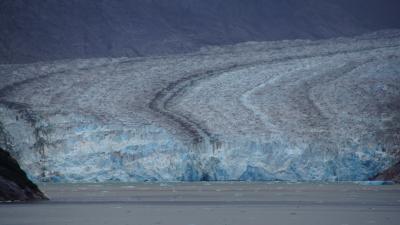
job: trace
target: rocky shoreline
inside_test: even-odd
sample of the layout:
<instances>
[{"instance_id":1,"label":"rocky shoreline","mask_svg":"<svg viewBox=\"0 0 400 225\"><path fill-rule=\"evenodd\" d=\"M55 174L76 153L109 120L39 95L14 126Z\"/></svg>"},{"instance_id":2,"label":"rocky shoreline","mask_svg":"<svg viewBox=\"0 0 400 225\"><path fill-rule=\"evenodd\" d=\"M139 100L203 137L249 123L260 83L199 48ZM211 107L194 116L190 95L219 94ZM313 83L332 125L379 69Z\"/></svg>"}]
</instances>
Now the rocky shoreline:
<instances>
[{"instance_id":1,"label":"rocky shoreline","mask_svg":"<svg viewBox=\"0 0 400 225\"><path fill-rule=\"evenodd\" d=\"M5 201L18 201L41 200L46 200L48 199L39 189L36 184L29 180L26 174L20 167L15 159L6 151L0 148L0 202Z\"/></svg>"},{"instance_id":2,"label":"rocky shoreline","mask_svg":"<svg viewBox=\"0 0 400 225\"><path fill-rule=\"evenodd\" d=\"M393 166L386 170L378 174L374 177L373 176L372 180L385 181L392 181L392 182L400 184L400 161Z\"/></svg>"}]
</instances>

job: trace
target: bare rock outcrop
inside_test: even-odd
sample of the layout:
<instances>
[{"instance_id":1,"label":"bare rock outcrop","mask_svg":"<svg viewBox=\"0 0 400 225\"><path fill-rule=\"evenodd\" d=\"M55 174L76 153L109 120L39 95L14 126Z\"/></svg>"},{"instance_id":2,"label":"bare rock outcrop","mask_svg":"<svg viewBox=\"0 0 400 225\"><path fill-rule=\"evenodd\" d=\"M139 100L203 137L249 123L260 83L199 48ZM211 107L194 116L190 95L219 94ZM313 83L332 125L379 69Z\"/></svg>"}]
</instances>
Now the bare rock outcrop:
<instances>
[{"instance_id":1,"label":"bare rock outcrop","mask_svg":"<svg viewBox=\"0 0 400 225\"><path fill-rule=\"evenodd\" d=\"M399 162L395 164L395 165L373 177L372 180L383 181L391 181L396 183L400 183L400 162Z\"/></svg>"},{"instance_id":2,"label":"bare rock outcrop","mask_svg":"<svg viewBox=\"0 0 400 225\"><path fill-rule=\"evenodd\" d=\"M43 200L47 199L47 198L32 181L29 180L26 174L20 167L15 159L6 151L0 148L0 201L16 201L39 200Z\"/></svg>"}]
</instances>

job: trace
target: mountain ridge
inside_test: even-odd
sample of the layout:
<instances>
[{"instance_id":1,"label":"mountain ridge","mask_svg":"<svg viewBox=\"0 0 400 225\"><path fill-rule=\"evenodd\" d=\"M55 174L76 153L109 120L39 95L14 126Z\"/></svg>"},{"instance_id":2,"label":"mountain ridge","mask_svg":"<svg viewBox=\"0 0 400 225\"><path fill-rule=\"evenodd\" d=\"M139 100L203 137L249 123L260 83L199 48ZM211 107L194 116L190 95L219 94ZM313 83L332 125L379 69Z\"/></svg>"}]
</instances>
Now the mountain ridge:
<instances>
[{"instance_id":1,"label":"mountain ridge","mask_svg":"<svg viewBox=\"0 0 400 225\"><path fill-rule=\"evenodd\" d=\"M21 63L62 59L105 57L128 57L175 54L195 51L205 46L234 44L249 41L265 41L289 39L320 39L344 36L352 36L381 29L400 28L399 3L394 0L362 0L340 1L328 0L321 1L313 0L298 1L292 0L252 0L248 1L234 0L175 0L171 1L159 0L86 1L70 0L32 2L25 0L5 0L0 3L0 63Z\"/></svg>"}]
</instances>

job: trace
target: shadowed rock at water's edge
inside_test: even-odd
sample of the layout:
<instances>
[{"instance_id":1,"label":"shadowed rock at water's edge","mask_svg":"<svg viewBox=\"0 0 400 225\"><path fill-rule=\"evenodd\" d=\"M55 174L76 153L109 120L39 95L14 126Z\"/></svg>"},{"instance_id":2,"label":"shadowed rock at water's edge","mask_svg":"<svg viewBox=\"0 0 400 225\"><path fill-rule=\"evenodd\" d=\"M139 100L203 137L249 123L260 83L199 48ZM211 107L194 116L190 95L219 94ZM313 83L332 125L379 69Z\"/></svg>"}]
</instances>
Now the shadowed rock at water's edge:
<instances>
[{"instance_id":1,"label":"shadowed rock at water's edge","mask_svg":"<svg viewBox=\"0 0 400 225\"><path fill-rule=\"evenodd\" d=\"M371 179L371 180L386 181L392 181L396 183L400 183L400 162L399 162L390 168L380 173Z\"/></svg>"},{"instance_id":2,"label":"shadowed rock at water's edge","mask_svg":"<svg viewBox=\"0 0 400 225\"><path fill-rule=\"evenodd\" d=\"M11 157L8 152L0 148L0 201L17 201L40 200L45 200L49 199L37 188L39 187L29 180L25 173L20 167L15 159Z\"/></svg>"}]
</instances>

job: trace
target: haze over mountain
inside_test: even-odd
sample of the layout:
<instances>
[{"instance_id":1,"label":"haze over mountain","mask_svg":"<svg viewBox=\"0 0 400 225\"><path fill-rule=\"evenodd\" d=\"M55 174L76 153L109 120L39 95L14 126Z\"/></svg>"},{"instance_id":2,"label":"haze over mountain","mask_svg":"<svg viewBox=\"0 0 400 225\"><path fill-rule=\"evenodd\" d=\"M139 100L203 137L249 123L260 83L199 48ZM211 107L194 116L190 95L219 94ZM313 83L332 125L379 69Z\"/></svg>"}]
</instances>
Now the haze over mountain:
<instances>
[{"instance_id":1,"label":"haze over mountain","mask_svg":"<svg viewBox=\"0 0 400 225\"><path fill-rule=\"evenodd\" d=\"M108 0L91 1L71 0L44 0L40 1L20 0L1 0L0 5L0 63L20 63L70 58L81 58L156 55L193 51L203 46L227 44L249 41L260 41L290 39L316 39L355 35L380 29L400 28L400 2L396 0L241 0L123 0L116 1Z\"/></svg>"}]
</instances>

